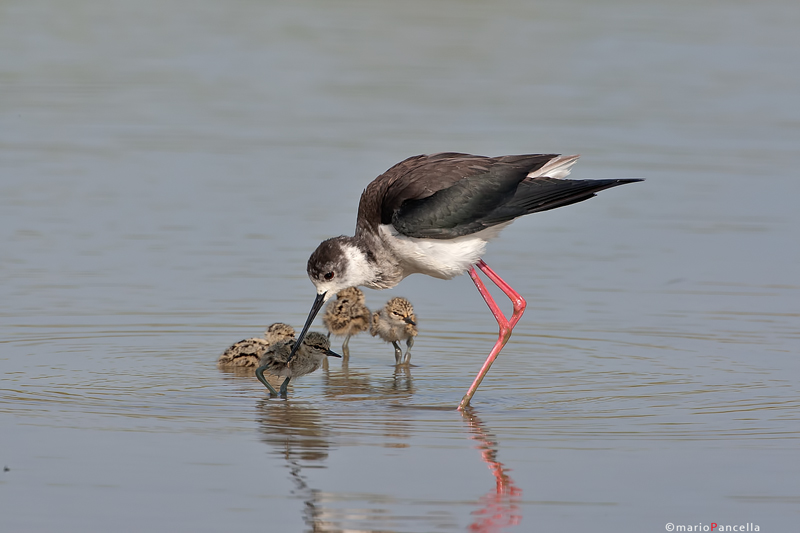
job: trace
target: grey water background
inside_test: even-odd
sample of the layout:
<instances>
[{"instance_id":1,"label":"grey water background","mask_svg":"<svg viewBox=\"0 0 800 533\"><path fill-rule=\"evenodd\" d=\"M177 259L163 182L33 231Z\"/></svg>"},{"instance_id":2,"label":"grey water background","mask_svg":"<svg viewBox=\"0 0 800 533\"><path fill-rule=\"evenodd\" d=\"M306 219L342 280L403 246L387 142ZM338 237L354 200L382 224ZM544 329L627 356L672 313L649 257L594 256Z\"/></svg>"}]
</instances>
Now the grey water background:
<instances>
[{"instance_id":1,"label":"grey water background","mask_svg":"<svg viewBox=\"0 0 800 533\"><path fill-rule=\"evenodd\" d=\"M800 8L796 2L519 1L339 2L78 1L0 3L0 459L0 530L29 532L154 531L664 531L667 524L757 524L761 531L793 531L800 522L800 401L800 242L800 151ZM228 346L278 320L301 326L314 294L304 269L307 257L322 238L352 232L359 193L371 179L409 155L451 150L490 155L537 152L580 153L575 178L644 177L647 181L610 190L587 202L518 220L491 244L485 260L529 301L528 310L464 416L454 410L496 338L496 323L467 276L446 282L416 275L389 292L367 291L367 304L376 309L394 294L413 301L421 326L409 372L395 371L391 347L368 336L351 340L351 360L297 380L287 400L270 399L256 379L217 370L214 360Z\"/></svg>"}]
</instances>

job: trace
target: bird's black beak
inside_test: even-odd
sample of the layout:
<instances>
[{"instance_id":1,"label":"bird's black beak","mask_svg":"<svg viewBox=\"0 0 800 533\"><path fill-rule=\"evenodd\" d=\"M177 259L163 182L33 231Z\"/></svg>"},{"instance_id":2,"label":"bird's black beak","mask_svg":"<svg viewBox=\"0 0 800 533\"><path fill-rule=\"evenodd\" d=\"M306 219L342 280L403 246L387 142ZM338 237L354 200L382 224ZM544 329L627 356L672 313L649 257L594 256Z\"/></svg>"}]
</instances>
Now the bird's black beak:
<instances>
[{"instance_id":1,"label":"bird's black beak","mask_svg":"<svg viewBox=\"0 0 800 533\"><path fill-rule=\"evenodd\" d=\"M330 350L326 350L326 355L335 357L342 358L342 356Z\"/></svg>"},{"instance_id":2,"label":"bird's black beak","mask_svg":"<svg viewBox=\"0 0 800 533\"><path fill-rule=\"evenodd\" d=\"M405 317L404 320L407 324L414 325L416 325L416 322L410 317Z\"/></svg>"},{"instance_id":3,"label":"bird's black beak","mask_svg":"<svg viewBox=\"0 0 800 533\"><path fill-rule=\"evenodd\" d=\"M307 319L303 327L287 360L287 362L292 360L293 357L303 340L315 318L325 302L325 297L326 293L317 294Z\"/></svg>"}]
</instances>

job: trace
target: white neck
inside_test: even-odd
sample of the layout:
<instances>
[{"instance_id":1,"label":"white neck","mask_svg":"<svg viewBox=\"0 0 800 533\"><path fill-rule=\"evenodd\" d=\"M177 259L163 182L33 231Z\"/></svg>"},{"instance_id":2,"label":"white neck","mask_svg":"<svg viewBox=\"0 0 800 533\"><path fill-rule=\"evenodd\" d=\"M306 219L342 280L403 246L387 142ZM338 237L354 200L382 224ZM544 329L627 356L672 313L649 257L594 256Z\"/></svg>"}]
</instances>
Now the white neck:
<instances>
[{"instance_id":1,"label":"white neck","mask_svg":"<svg viewBox=\"0 0 800 533\"><path fill-rule=\"evenodd\" d=\"M343 245L343 253L346 258L348 267L344 279L339 282L348 284L343 287L344 288L353 286L370 285L373 281L377 273L374 264L369 261L365 253L355 245L349 244Z\"/></svg>"}]
</instances>

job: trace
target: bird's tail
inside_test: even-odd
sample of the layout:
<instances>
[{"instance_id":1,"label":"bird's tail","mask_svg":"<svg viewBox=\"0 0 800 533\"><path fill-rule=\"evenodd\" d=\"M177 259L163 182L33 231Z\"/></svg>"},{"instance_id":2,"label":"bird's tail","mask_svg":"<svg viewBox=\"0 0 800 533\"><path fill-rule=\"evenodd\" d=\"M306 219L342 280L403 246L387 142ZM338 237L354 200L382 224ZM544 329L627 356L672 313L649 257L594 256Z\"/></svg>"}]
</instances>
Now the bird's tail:
<instances>
[{"instance_id":1,"label":"bird's tail","mask_svg":"<svg viewBox=\"0 0 800 533\"><path fill-rule=\"evenodd\" d=\"M534 180L524 180L519 186L513 199L497 209L481 220L485 225L490 226L511 220L523 215L540 212L581 202L593 197L598 192L602 190L633 182L642 181L642 179L617 179L583 180L556 179L549 177L540 177Z\"/></svg>"}]
</instances>

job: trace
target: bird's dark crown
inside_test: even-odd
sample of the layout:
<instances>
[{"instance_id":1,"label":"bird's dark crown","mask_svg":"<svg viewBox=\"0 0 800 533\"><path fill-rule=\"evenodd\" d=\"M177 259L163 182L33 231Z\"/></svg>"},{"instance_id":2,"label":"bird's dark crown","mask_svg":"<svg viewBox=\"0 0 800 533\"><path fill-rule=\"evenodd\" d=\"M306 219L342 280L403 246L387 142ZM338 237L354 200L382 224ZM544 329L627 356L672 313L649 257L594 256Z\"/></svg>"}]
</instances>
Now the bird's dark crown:
<instances>
[{"instance_id":1,"label":"bird's dark crown","mask_svg":"<svg viewBox=\"0 0 800 533\"><path fill-rule=\"evenodd\" d=\"M307 268L307 272L310 278L321 282L325 281L329 281L342 276L346 268L347 262L342 245L353 238L345 236L340 236L324 240L312 254L308 261Z\"/></svg>"}]
</instances>

